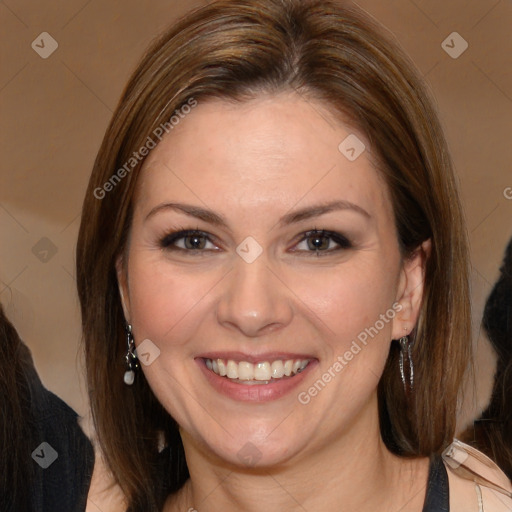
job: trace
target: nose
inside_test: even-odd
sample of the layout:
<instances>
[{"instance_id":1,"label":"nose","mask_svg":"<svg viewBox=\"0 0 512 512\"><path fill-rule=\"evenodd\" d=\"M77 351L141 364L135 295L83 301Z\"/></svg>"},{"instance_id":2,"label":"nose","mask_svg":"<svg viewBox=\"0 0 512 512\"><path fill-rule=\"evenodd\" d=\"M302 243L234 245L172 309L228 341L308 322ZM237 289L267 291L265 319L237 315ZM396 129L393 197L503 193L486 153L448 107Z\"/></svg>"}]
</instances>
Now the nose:
<instances>
[{"instance_id":1,"label":"nose","mask_svg":"<svg viewBox=\"0 0 512 512\"><path fill-rule=\"evenodd\" d=\"M247 337L259 337L287 326L292 320L293 314L290 291L269 267L264 258L262 256L250 264L239 258L235 263L235 268L225 277L223 290L217 308L217 319L220 324L227 328L238 331Z\"/></svg>"}]
</instances>

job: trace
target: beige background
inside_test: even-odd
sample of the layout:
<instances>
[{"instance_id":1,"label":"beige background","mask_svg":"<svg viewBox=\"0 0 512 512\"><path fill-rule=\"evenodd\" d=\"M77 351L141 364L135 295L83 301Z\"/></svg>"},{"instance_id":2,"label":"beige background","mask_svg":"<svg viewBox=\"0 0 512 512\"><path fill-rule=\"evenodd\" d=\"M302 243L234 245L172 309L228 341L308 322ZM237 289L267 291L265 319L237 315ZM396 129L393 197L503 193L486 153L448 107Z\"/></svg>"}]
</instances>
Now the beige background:
<instances>
[{"instance_id":1,"label":"beige background","mask_svg":"<svg viewBox=\"0 0 512 512\"><path fill-rule=\"evenodd\" d=\"M80 0L35 2L28 0L6 0L0 3L1 55L0 99L1 126L0 225L0 299L25 342L30 346L43 383L82 414L87 411L79 351L80 336L79 311L75 288L74 252L84 192L96 152L124 84L148 43L178 16L202 2L147 0ZM434 92L456 165L470 233L473 273L474 340L479 348L477 396L461 419L462 424L487 402L495 362L486 340L480 333L480 319L485 298L497 276L505 245L512 232L512 199L506 199L506 187L512 187L512 43L512 2L508 0L395 0L391 1L359 0L359 5L388 27L415 62ZM454 60L443 49L441 43L455 30L470 44L468 50ZM56 51L44 60L30 44L46 31L59 43Z\"/></svg>"}]
</instances>

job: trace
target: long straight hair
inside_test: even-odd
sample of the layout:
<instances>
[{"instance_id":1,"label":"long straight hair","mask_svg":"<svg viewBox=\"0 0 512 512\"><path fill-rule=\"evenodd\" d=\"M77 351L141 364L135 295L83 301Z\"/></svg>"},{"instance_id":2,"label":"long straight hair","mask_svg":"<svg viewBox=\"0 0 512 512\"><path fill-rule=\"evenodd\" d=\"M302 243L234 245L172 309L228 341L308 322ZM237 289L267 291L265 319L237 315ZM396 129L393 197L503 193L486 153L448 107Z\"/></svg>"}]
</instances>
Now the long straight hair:
<instances>
[{"instance_id":1,"label":"long straight hair","mask_svg":"<svg viewBox=\"0 0 512 512\"><path fill-rule=\"evenodd\" d=\"M512 240L510 238L500 270L500 275L485 304L482 325L497 355L497 365L491 399L486 409L472 427L463 434L462 438L483 452L495 461L512 481Z\"/></svg>"},{"instance_id":2,"label":"long straight hair","mask_svg":"<svg viewBox=\"0 0 512 512\"><path fill-rule=\"evenodd\" d=\"M438 453L453 440L460 386L470 357L470 322L467 244L462 212L447 146L433 105L423 82L397 44L359 10L326 0L228 0L211 3L185 17L153 43L130 79L113 116L96 159L84 201L77 250L77 276L91 405L98 436L107 462L134 511L160 510L167 495L179 489L189 476L177 425L157 401L142 374L129 389L123 383L125 343L124 322L115 269L116 258L123 253L129 235L138 176L144 160L129 160L186 102L219 99L242 102L262 94L295 91L306 99L321 102L343 122L362 132L368 139L391 197L402 256L407 259L424 240L432 239L432 250L426 266L423 305L414 333L415 393L407 399L398 372L398 347L393 342L378 390L382 437L393 452L407 457ZM163 433L167 446L163 470L157 443Z\"/></svg>"},{"instance_id":3,"label":"long straight hair","mask_svg":"<svg viewBox=\"0 0 512 512\"><path fill-rule=\"evenodd\" d=\"M0 303L0 510L4 512L27 512L31 510L29 489L34 475L33 468L34 464L31 457L34 421L31 405L31 395L26 373L28 349L24 345L15 328L5 314Z\"/></svg>"}]
</instances>

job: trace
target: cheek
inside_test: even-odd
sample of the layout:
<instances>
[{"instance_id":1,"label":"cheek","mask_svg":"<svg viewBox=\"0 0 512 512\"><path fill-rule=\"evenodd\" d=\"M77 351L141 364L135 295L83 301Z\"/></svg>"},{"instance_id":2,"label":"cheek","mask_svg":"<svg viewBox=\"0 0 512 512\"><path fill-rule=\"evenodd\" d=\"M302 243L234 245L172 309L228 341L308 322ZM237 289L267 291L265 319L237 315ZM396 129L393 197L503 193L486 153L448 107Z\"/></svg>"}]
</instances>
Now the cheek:
<instances>
[{"instance_id":1,"label":"cheek","mask_svg":"<svg viewBox=\"0 0 512 512\"><path fill-rule=\"evenodd\" d=\"M349 341L355 338L361 332L374 325L381 315L391 310L395 299L397 278L396 271L368 260L365 264L348 264L337 268L293 277L291 287L296 295L305 306L313 313L312 317L322 321L329 339ZM379 325L384 337L391 331L391 322L386 322L384 326Z\"/></svg>"},{"instance_id":2,"label":"cheek","mask_svg":"<svg viewBox=\"0 0 512 512\"><path fill-rule=\"evenodd\" d=\"M134 326L134 332L138 339L149 338L162 345L164 341L166 345L182 344L186 341L188 333L182 329L190 329L190 319L203 311L208 302L208 294L218 280L216 273L183 271L170 266L158 256L139 254L132 258L129 273L131 314Z\"/></svg>"},{"instance_id":3,"label":"cheek","mask_svg":"<svg viewBox=\"0 0 512 512\"><path fill-rule=\"evenodd\" d=\"M190 399L191 394L195 394L195 382L189 378L194 371L195 361L190 357L193 344L187 344L197 333L198 319L204 317L207 309L212 307L208 302L208 292L214 285L215 277L207 273L186 273L173 267L152 252L142 251L130 256L129 280L130 286L130 301L135 341L138 347L144 339L150 339L159 349L159 356L149 365L142 365L142 370L154 394L170 414L181 424L191 424L191 418L202 414L194 408L195 401Z\"/></svg>"},{"instance_id":4,"label":"cheek","mask_svg":"<svg viewBox=\"0 0 512 512\"><path fill-rule=\"evenodd\" d=\"M330 390L322 395L321 401L329 408L329 417L337 417L332 421L339 421L357 409L374 391L382 374L389 352L393 320L396 314L395 298L397 277L396 272L378 265L369 264L362 266L347 266L334 272L325 272L325 282L312 279L303 279L297 283L296 292L313 314L309 314L318 331L321 331L320 343L322 347L323 363L320 369L320 381L334 383L327 386ZM302 391L310 393L311 388Z\"/></svg>"}]
</instances>

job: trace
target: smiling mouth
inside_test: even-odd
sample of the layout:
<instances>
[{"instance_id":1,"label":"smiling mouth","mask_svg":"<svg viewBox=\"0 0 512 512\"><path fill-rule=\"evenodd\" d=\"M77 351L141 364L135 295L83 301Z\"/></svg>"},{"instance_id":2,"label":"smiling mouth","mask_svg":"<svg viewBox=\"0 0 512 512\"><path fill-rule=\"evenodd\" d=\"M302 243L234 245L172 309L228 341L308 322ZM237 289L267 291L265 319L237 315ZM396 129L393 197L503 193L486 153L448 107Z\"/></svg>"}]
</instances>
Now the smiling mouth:
<instances>
[{"instance_id":1,"label":"smiling mouth","mask_svg":"<svg viewBox=\"0 0 512 512\"><path fill-rule=\"evenodd\" d=\"M286 379L293 377L304 370L312 360L310 359L295 359L267 361L258 362L254 364L246 361L242 361L238 362L230 359L209 359L205 358L204 360L207 368L218 376L223 377L233 382L248 385L261 385Z\"/></svg>"}]
</instances>

